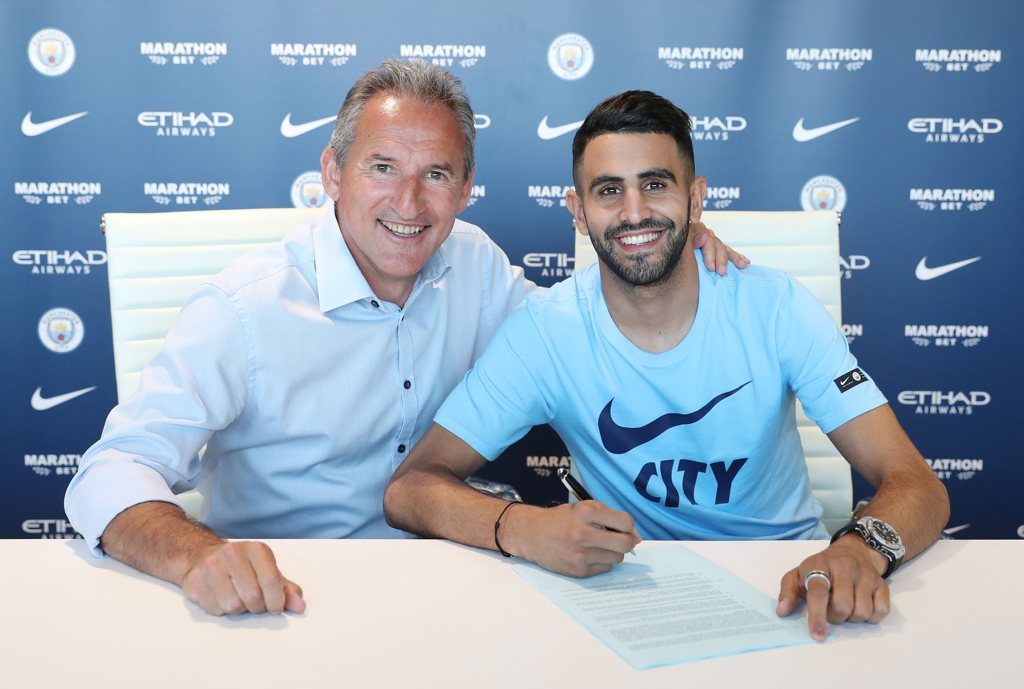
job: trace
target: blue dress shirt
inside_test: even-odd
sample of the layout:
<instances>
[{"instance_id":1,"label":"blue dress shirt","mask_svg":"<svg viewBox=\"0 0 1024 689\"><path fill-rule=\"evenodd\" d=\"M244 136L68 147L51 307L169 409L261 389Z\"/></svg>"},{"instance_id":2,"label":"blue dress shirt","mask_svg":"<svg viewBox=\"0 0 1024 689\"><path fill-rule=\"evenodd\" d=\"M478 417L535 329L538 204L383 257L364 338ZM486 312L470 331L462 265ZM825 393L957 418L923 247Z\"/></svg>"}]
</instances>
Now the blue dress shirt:
<instances>
[{"instance_id":1,"label":"blue dress shirt","mask_svg":"<svg viewBox=\"0 0 1024 689\"><path fill-rule=\"evenodd\" d=\"M197 486L204 498L200 519L225 538L400 537L383 519L382 496L389 478L430 425L437 408L479 356L505 317L534 287L479 228L460 221L424 267L403 309L375 297L348 250L332 211L271 246L248 253L205 282L186 303L161 352L143 369L139 391L110 412L101 439L85 453L64 499L67 515L98 555L100 536L111 520L128 507L147 501L176 502L174 494Z\"/></svg>"}]
</instances>

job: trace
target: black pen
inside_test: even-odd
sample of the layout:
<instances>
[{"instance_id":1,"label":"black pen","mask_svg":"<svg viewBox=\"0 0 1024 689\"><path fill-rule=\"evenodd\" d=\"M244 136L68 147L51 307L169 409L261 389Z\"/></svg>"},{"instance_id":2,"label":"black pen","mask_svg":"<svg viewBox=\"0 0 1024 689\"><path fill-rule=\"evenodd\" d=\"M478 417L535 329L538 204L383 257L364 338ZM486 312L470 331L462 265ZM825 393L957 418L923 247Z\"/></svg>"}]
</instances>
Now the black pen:
<instances>
[{"instance_id":1,"label":"black pen","mask_svg":"<svg viewBox=\"0 0 1024 689\"><path fill-rule=\"evenodd\" d=\"M560 480L570 493L575 496L578 501L593 500L592 496L588 492L570 473L568 469L561 467L556 472ZM635 550L631 548L629 553L636 556ZM610 531L613 529L605 529Z\"/></svg>"}]
</instances>

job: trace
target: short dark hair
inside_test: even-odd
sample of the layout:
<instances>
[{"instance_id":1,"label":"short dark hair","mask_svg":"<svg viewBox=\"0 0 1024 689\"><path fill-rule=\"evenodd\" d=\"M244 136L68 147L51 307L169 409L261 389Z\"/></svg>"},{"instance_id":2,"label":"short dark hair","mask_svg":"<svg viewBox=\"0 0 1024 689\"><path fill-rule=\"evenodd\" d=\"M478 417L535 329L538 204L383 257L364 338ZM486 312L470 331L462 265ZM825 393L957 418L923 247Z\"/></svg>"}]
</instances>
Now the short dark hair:
<instances>
[{"instance_id":1,"label":"short dark hair","mask_svg":"<svg viewBox=\"0 0 1024 689\"><path fill-rule=\"evenodd\" d=\"M631 90L611 97L603 101L590 112L573 139L572 150L572 170L574 181L579 187L578 173L586 146L593 139L604 134L631 134L658 133L670 135L675 141L691 178L694 176L694 155L691 134L691 118L687 113L667 99L650 91L640 90Z\"/></svg>"}]
</instances>

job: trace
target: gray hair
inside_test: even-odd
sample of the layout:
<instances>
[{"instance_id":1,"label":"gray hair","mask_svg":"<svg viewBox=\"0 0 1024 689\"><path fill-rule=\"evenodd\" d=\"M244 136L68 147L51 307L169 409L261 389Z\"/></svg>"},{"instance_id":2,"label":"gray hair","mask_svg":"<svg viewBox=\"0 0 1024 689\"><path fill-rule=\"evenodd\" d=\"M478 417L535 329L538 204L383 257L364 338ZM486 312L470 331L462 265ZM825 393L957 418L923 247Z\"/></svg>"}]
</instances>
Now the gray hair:
<instances>
[{"instance_id":1,"label":"gray hair","mask_svg":"<svg viewBox=\"0 0 1024 689\"><path fill-rule=\"evenodd\" d=\"M459 79L443 68L418 61L403 61L391 58L361 76L349 90L339 112L329 145L333 150L337 166L343 167L352 144L355 140L357 123L368 101L376 95L381 93L414 98L426 105L444 105L451 110L462 132L465 144L465 157L464 178L468 180L474 168L475 128L474 114L462 83Z\"/></svg>"}]
</instances>

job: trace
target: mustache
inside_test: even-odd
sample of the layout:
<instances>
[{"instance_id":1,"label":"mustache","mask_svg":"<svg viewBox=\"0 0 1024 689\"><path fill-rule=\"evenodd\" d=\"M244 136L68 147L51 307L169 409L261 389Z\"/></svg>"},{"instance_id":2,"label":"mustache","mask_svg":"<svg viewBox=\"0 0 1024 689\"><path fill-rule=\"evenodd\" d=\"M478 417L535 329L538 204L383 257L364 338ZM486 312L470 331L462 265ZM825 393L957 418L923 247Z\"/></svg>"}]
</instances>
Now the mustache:
<instances>
[{"instance_id":1,"label":"mustache","mask_svg":"<svg viewBox=\"0 0 1024 689\"><path fill-rule=\"evenodd\" d=\"M614 239L619 236L626 233L632 232L656 230L669 231L676 229L676 225L672 220L666 219L655 219L651 218L636 224L628 223L622 223L608 229L605 233L605 239Z\"/></svg>"}]
</instances>

